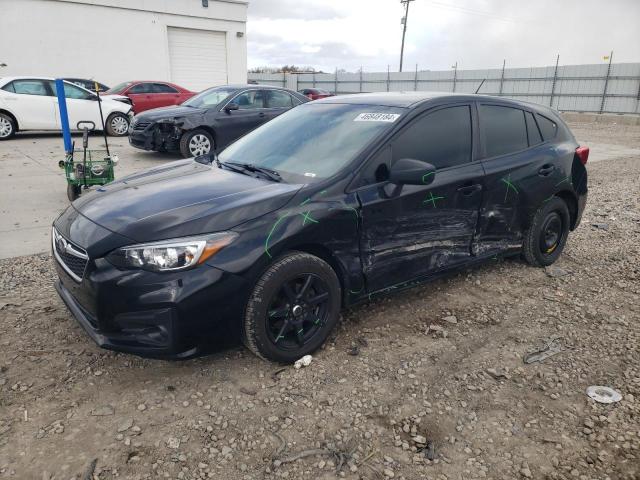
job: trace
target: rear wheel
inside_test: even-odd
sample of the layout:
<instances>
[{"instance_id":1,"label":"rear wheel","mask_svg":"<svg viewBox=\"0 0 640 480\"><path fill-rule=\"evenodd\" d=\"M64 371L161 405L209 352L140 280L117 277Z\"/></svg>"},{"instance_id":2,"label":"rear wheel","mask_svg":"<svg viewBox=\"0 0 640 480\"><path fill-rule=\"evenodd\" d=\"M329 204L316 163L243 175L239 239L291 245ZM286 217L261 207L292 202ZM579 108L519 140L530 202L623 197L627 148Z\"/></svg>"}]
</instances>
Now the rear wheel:
<instances>
[{"instance_id":1,"label":"rear wheel","mask_svg":"<svg viewBox=\"0 0 640 480\"><path fill-rule=\"evenodd\" d=\"M14 120L9 116L0 112L0 140L6 140L14 136L16 129L16 125Z\"/></svg>"},{"instance_id":2,"label":"rear wheel","mask_svg":"<svg viewBox=\"0 0 640 480\"><path fill-rule=\"evenodd\" d=\"M554 196L550 201L546 202L535 214L530 226L525 235L523 247L523 254L528 263L535 266L548 266L555 262L561 254L566 244L570 226L570 216L568 208L564 200Z\"/></svg>"},{"instance_id":3,"label":"rear wheel","mask_svg":"<svg viewBox=\"0 0 640 480\"><path fill-rule=\"evenodd\" d=\"M107 132L110 136L123 136L127 135L129 128L129 117L122 113L117 112L110 115L107 120L105 127Z\"/></svg>"},{"instance_id":4,"label":"rear wheel","mask_svg":"<svg viewBox=\"0 0 640 480\"><path fill-rule=\"evenodd\" d=\"M270 266L258 281L247 303L243 325L243 341L250 350L260 357L279 362L290 363L316 350L323 344L338 321L341 301L340 284L335 272L328 264L318 257L304 253L292 253L283 257Z\"/></svg>"},{"instance_id":5,"label":"rear wheel","mask_svg":"<svg viewBox=\"0 0 640 480\"><path fill-rule=\"evenodd\" d=\"M82 186L69 183L67 185L67 195L70 202L72 202L80 196L81 191L81 187Z\"/></svg>"}]
</instances>

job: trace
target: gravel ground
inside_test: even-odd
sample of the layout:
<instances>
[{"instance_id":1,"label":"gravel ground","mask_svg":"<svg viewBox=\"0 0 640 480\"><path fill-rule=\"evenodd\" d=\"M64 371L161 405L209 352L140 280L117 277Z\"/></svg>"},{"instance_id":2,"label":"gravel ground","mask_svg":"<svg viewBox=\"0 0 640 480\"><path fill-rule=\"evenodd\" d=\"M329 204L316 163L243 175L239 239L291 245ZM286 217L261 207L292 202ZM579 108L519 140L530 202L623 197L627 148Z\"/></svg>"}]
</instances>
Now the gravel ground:
<instances>
[{"instance_id":1,"label":"gravel ground","mask_svg":"<svg viewBox=\"0 0 640 480\"><path fill-rule=\"evenodd\" d=\"M0 260L0 478L45 479L98 478L334 479L475 479L640 479L640 158L632 157L591 164L589 202L581 226L571 235L564 254L553 269L534 269L517 260L498 262L346 311L338 329L308 367L300 369L263 362L239 347L198 359L175 363L144 359L97 349L72 318L52 288L54 273L48 255ZM640 127L572 124L579 139L640 146ZM597 404L584 393L589 385L607 385L622 393L622 401L609 405ZM558 354L527 365L522 356L548 345Z\"/></svg>"}]
</instances>

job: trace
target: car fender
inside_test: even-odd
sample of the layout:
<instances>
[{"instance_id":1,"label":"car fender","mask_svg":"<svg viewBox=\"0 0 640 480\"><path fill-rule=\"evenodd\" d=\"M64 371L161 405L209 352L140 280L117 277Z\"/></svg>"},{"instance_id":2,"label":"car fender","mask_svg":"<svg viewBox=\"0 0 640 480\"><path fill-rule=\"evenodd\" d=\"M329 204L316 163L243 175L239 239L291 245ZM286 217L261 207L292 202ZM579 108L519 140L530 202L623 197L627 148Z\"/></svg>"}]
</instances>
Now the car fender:
<instances>
[{"instance_id":1,"label":"car fender","mask_svg":"<svg viewBox=\"0 0 640 480\"><path fill-rule=\"evenodd\" d=\"M228 272L244 276L248 281L255 282L266 269L277 258L290 251L306 251L322 258L333 267L342 283L344 303L350 303L365 294L364 282L360 257L360 244L359 240L360 222L359 205L355 194L346 195L338 189L334 195L324 190L309 191L305 188L280 209L232 229L240 234L234 243L224 249L207 263Z\"/></svg>"}]
</instances>

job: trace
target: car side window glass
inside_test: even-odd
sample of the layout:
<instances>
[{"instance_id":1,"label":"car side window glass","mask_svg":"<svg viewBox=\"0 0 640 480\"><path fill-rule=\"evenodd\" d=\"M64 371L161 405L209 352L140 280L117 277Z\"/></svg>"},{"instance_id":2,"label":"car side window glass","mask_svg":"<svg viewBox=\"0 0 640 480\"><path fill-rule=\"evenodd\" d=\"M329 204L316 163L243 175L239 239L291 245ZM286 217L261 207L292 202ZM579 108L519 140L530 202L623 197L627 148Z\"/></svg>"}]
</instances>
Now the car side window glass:
<instances>
[{"instance_id":1,"label":"car side window glass","mask_svg":"<svg viewBox=\"0 0 640 480\"><path fill-rule=\"evenodd\" d=\"M250 109L265 108L265 91L259 90L252 90L243 93L237 96L233 101L238 105L240 110L246 109Z\"/></svg>"},{"instance_id":2,"label":"car side window glass","mask_svg":"<svg viewBox=\"0 0 640 480\"><path fill-rule=\"evenodd\" d=\"M39 96L48 96L49 94L44 82L40 80L15 80L13 83L14 92L18 94L34 95Z\"/></svg>"},{"instance_id":3,"label":"car side window glass","mask_svg":"<svg viewBox=\"0 0 640 480\"><path fill-rule=\"evenodd\" d=\"M154 83L153 86L153 92L156 93L180 93L176 89L168 85L159 83Z\"/></svg>"},{"instance_id":4,"label":"car side window glass","mask_svg":"<svg viewBox=\"0 0 640 480\"><path fill-rule=\"evenodd\" d=\"M556 136L558 128L557 124L553 121L541 115L537 114L536 113L536 117L540 130L545 141L548 141L552 139Z\"/></svg>"},{"instance_id":5,"label":"car side window glass","mask_svg":"<svg viewBox=\"0 0 640 480\"><path fill-rule=\"evenodd\" d=\"M141 94L152 93L152 85L147 83L142 83L134 86L129 89L128 93L131 94Z\"/></svg>"},{"instance_id":6,"label":"car side window glass","mask_svg":"<svg viewBox=\"0 0 640 480\"><path fill-rule=\"evenodd\" d=\"M543 142L543 140L537 125L534 119L533 114L529 112L525 112L526 125L529 143L529 146L533 146L539 144Z\"/></svg>"},{"instance_id":7,"label":"car side window glass","mask_svg":"<svg viewBox=\"0 0 640 480\"><path fill-rule=\"evenodd\" d=\"M2 87L2 89L9 92L16 93L15 90L14 85L13 87L13 82L11 82Z\"/></svg>"},{"instance_id":8,"label":"car side window glass","mask_svg":"<svg viewBox=\"0 0 640 480\"><path fill-rule=\"evenodd\" d=\"M275 90L269 92L269 108L290 108L293 106L291 96L287 93Z\"/></svg>"},{"instance_id":9,"label":"car side window glass","mask_svg":"<svg viewBox=\"0 0 640 480\"><path fill-rule=\"evenodd\" d=\"M67 83L64 83L64 90L66 98L72 99L76 99L87 100L92 98L92 94L75 85Z\"/></svg>"},{"instance_id":10,"label":"car side window glass","mask_svg":"<svg viewBox=\"0 0 640 480\"><path fill-rule=\"evenodd\" d=\"M415 120L398 135L393 141L393 162L403 158L415 159L430 163L437 169L441 169L470 162L471 158L472 135L471 124L471 111L468 105L445 108L428 113Z\"/></svg>"},{"instance_id":11,"label":"car side window glass","mask_svg":"<svg viewBox=\"0 0 640 480\"><path fill-rule=\"evenodd\" d=\"M491 105L480 105L480 119L482 126L484 143L487 157L492 157L519 151L528 148L528 143L524 112L519 109L510 107Z\"/></svg>"}]
</instances>

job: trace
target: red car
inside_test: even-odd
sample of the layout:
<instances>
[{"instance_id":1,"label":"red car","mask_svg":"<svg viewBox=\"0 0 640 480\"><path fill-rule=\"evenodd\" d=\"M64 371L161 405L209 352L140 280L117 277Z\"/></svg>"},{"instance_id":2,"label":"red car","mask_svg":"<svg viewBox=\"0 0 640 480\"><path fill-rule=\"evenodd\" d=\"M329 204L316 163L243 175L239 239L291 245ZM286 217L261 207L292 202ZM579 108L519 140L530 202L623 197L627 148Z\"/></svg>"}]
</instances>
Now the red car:
<instances>
[{"instance_id":1,"label":"red car","mask_svg":"<svg viewBox=\"0 0 640 480\"><path fill-rule=\"evenodd\" d=\"M138 114L144 111L155 108L168 106L179 105L197 93L188 90L172 83L160 81L133 81L119 84L105 92L105 95L114 94L127 96L132 102L134 112Z\"/></svg>"},{"instance_id":2,"label":"red car","mask_svg":"<svg viewBox=\"0 0 640 480\"><path fill-rule=\"evenodd\" d=\"M300 93L306 96L312 100L315 100L332 96L334 96L333 94L325 90L314 88L308 88L306 89L299 90L299 94Z\"/></svg>"}]
</instances>

